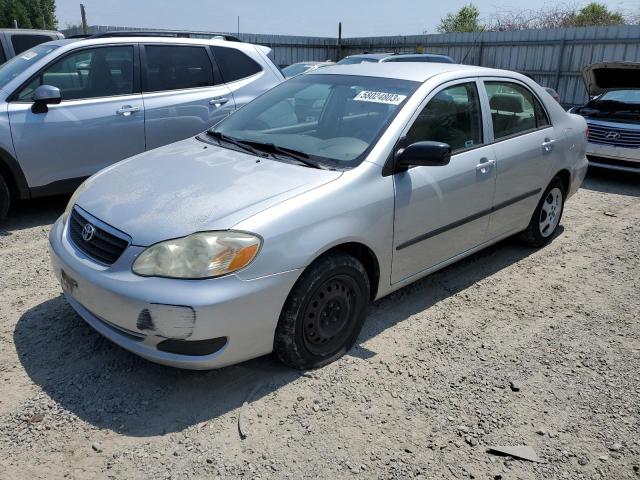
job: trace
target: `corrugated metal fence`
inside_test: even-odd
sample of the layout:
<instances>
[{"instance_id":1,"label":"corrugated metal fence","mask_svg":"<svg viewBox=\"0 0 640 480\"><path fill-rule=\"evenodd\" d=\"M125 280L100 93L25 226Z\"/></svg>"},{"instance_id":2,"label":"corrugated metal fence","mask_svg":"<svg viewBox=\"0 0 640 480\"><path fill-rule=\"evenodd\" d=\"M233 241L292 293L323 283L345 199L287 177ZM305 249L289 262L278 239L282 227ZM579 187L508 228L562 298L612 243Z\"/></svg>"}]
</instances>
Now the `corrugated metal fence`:
<instances>
[{"instance_id":1,"label":"corrugated metal fence","mask_svg":"<svg viewBox=\"0 0 640 480\"><path fill-rule=\"evenodd\" d=\"M365 51L406 53L419 51L448 54L461 63L514 70L530 74L542 85L551 87L557 90L563 102L568 105L584 103L587 98L580 72L583 67L595 62L621 60L640 62L640 26L596 27L500 32L466 33L388 37L367 37L342 39L339 45L337 38L252 34L239 34L242 40L269 46L273 49L273 60L282 66L301 61L336 59ZM92 32L133 27L101 27L91 27ZM80 32L72 30L63 32L68 35Z\"/></svg>"}]
</instances>

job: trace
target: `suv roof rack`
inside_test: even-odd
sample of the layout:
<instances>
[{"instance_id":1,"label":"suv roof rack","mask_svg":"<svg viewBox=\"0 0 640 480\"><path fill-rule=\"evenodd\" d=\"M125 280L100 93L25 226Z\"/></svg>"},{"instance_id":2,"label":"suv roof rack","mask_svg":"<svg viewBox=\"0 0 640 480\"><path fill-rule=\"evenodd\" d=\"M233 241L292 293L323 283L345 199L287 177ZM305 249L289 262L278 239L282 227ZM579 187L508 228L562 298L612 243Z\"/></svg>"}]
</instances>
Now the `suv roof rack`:
<instances>
[{"instance_id":1,"label":"suv roof rack","mask_svg":"<svg viewBox=\"0 0 640 480\"><path fill-rule=\"evenodd\" d=\"M193 31L163 30L119 30L115 31L110 31L102 32L86 36L84 35L74 35L73 38L97 38L120 37L134 36L165 37L188 38L198 38L221 39L228 41L241 42L242 40L232 35L224 33L213 32Z\"/></svg>"}]
</instances>

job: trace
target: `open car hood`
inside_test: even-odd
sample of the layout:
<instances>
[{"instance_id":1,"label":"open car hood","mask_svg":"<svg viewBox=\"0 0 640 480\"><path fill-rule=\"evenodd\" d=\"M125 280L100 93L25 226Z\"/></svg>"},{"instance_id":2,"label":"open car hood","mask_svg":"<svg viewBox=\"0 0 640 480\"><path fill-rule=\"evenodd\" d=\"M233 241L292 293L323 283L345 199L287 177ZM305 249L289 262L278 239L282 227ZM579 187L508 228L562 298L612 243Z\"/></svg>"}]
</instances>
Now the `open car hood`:
<instances>
[{"instance_id":1,"label":"open car hood","mask_svg":"<svg viewBox=\"0 0 640 480\"><path fill-rule=\"evenodd\" d=\"M640 89L640 63L634 62L603 62L591 64L582 70L582 74L589 97L597 96L611 89Z\"/></svg>"}]
</instances>

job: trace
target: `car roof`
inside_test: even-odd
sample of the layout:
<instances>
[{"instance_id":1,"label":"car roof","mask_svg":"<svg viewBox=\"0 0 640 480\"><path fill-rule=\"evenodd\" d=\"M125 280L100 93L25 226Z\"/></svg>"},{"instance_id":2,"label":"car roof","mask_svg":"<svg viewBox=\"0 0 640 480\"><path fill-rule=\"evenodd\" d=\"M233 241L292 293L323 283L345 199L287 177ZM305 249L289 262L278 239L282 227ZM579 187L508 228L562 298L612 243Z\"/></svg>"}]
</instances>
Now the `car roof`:
<instances>
[{"instance_id":1,"label":"car roof","mask_svg":"<svg viewBox=\"0 0 640 480\"><path fill-rule=\"evenodd\" d=\"M393 55L393 53L372 53L368 54L360 54L350 55L344 58L361 58L380 59L385 58Z\"/></svg>"},{"instance_id":2,"label":"car roof","mask_svg":"<svg viewBox=\"0 0 640 480\"><path fill-rule=\"evenodd\" d=\"M391 57L396 58L404 58L423 57L427 57L448 58L452 58L448 56L449 55L430 53L414 53L410 54L397 54L391 55Z\"/></svg>"},{"instance_id":3,"label":"car roof","mask_svg":"<svg viewBox=\"0 0 640 480\"><path fill-rule=\"evenodd\" d=\"M396 79L424 82L433 76L445 73L456 72L463 73L470 76L479 75L498 75L502 76L506 74L510 75L512 72L468 65L444 63L416 63L391 62L387 63L365 63L345 65L333 65L309 73L306 75L343 75L366 76Z\"/></svg>"},{"instance_id":4,"label":"car roof","mask_svg":"<svg viewBox=\"0 0 640 480\"><path fill-rule=\"evenodd\" d=\"M200 45L204 44L233 46L242 45L248 46L253 44L242 42L233 42L218 38L187 38L164 36L137 36L133 35L131 36L99 37L97 38L86 37L82 38L71 38L51 41L46 43L54 45L63 46L72 43L84 46L107 44L128 43L158 43L181 44L189 44Z\"/></svg>"}]
</instances>

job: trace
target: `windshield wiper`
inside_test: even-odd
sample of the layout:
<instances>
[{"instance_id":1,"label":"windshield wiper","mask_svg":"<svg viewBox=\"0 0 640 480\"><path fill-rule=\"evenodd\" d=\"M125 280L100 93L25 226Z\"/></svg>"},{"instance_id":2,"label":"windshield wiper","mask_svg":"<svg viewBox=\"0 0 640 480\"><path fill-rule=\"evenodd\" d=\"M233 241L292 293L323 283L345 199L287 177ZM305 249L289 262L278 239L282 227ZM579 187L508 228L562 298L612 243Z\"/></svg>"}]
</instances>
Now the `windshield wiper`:
<instances>
[{"instance_id":1,"label":"windshield wiper","mask_svg":"<svg viewBox=\"0 0 640 480\"><path fill-rule=\"evenodd\" d=\"M309 155L303 152L285 147L278 146L272 143L266 143L254 141L247 141L244 143L261 150L274 154L279 154L291 158L308 167L320 169L324 169L326 168L310 159Z\"/></svg>"},{"instance_id":2,"label":"windshield wiper","mask_svg":"<svg viewBox=\"0 0 640 480\"><path fill-rule=\"evenodd\" d=\"M211 130L208 130L207 134L214 137L220 142L224 142L229 143L238 147L257 156L264 158L267 156L266 154L257 150L257 149L245 142L240 141L232 137L230 137L219 132Z\"/></svg>"}]
</instances>

